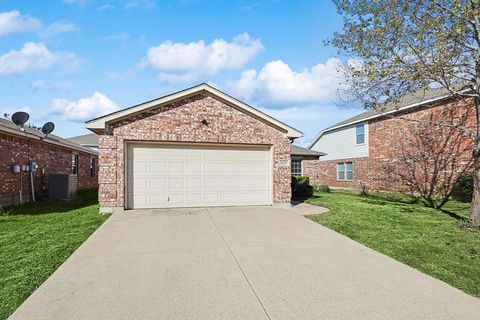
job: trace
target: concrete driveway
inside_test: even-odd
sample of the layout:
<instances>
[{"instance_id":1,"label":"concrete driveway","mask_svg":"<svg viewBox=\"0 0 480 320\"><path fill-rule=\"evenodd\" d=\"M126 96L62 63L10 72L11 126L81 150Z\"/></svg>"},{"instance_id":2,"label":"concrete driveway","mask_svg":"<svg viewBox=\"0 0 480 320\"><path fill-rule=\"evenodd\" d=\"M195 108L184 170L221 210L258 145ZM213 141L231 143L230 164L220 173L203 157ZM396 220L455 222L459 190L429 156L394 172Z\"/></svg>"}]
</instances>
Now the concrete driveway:
<instances>
[{"instance_id":1,"label":"concrete driveway","mask_svg":"<svg viewBox=\"0 0 480 320\"><path fill-rule=\"evenodd\" d=\"M132 211L114 215L77 250L13 315L13 319L248 319L480 319L480 300L382 255L302 217L299 213L318 210L306 206L294 209L279 209L262 207Z\"/></svg>"}]
</instances>

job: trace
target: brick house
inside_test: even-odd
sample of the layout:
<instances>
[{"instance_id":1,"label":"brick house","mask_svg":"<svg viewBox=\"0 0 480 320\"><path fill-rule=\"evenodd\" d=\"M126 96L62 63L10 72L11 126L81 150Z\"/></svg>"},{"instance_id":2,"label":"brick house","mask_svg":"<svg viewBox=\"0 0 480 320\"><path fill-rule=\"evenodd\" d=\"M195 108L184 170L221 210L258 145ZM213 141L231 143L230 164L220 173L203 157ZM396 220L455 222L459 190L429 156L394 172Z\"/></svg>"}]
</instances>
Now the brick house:
<instances>
[{"instance_id":1,"label":"brick house","mask_svg":"<svg viewBox=\"0 0 480 320\"><path fill-rule=\"evenodd\" d=\"M451 170L461 171L469 167L473 152L473 142L459 131L452 132L451 125L461 125L475 132L476 116L472 99L453 99L444 89L433 89L406 96L397 103L386 106L381 112L374 110L367 111L321 131L307 148L327 153L317 161L305 161L304 174L309 176L312 183L323 184L338 188L358 188L362 185L374 190L387 191L408 191L405 172L409 157L419 157L424 153L434 153L438 151L438 156L434 162L447 161L448 153L453 161ZM426 165L427 174L434 174L434 163ZM432 126L433 123L442 123L442 126ZM448 144L441 145L446 140Z\"/></svg>"},{"instance_id":2,"label":"brick house","mask_svg":"<svg viewBox=\"0 0 480 320\"><path fill-rule=\"evenodd\" d=\"M246 205L289 205L291 196L290 183L291 170L290 165L291 141L302 136L301 132L220 91L206 84L196 86L86 122L86 127L99 135L99 199L101 211L108 212L116 210L146 208Z\"/></svg>"},{"instance_id":3,"label":"brick house","mask_svg":"<svg viewBox=\"0 0 480 320\"><path fill-rule=\"evenodd\" d=\"M38 198L45 194L48 189L48 174L66 173L76 175L78 189L97 187L98 153L92 150L52 134L43 139L43 134L37 129L25 127L23 132L12 123L4 119L0 119L0 206L8 206L19 203L20 177L23 174L23 201L28 201L31 196L31 192L28 172L14 173L12 169L13 164L26 165L31 161L35 161L39 167L33 176L35 193Z\"/></svg>"}]
</instances>

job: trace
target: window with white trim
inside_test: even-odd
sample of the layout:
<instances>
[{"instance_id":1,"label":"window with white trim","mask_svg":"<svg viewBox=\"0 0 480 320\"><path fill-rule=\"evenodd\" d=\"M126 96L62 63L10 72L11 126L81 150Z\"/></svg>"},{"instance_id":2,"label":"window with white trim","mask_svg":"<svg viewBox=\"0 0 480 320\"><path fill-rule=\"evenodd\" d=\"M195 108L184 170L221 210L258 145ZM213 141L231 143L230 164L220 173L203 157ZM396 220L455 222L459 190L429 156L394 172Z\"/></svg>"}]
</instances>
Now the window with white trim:
<instances>
[{"instance_id":1,"label":"window with white trim","mask_svg":"<svg viewBox=\"0 0 480 320\"><path fill-rule=\"evenodd\" d=\"M356 125L356 144L364 144L365 142L365 124L360 124Z\"/></svg>"},{"instance_id":2,"label":"window with white trim","mask_svg":"<svg viewBox=\"0 0 480 320\"><path fill-rule=\"evenodd\" d=\"M291 162L291 174L294 176L301 176L302 174L302 160L300 159L292 159Z\"/></svg>"},{"instance_id":3,"label":"window with white trim","mask_svg":"<svg viewBox=\"0 0 480 320\"><path fill-rule=\"evenodd\" d=\"M344 180L349 181L353 180L353 163L351 162L339 162L341 163L337 163L337 180Z\"/></svg>"}]
</instances>

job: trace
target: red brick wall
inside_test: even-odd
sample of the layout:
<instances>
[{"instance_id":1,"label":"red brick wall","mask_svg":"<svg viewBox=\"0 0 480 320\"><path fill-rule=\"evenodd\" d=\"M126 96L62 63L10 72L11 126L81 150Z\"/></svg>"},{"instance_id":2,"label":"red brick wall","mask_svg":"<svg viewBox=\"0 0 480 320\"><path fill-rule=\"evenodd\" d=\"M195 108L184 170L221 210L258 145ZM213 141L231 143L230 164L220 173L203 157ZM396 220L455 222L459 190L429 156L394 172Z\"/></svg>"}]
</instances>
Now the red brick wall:
<instances>
[{"instance_id":1,"label":"red brick wall","mask_svg":"<svg viewBox=\"0 0 480 320\"><path fill-rule=\"evenodd\" d=\"M99 143L100 150L99 197L100 207L125 207L124 187L125 183L124 171L125 161L124 153L125 141L195 142L210 143L261 144L273 146L273 177L274 183L273 198L275 203L285 203L290 202L291 193L290 186L290 166L280 166L281 160L290 160L290 142L286 134L206 94L200 94L193 97L169 104L129 118L110 125L107 135L100 136ZM202 119L206 119L211 123L207 126L201 123Z\"/></svg>"},{"instance_id":2,"label":"red brick wall","mask_svg":"<svg viewBox=\"0 0 480 320\"><path fill-rule=\"evenodd\" d=\"M395 160L400 157L405 146L413 151L418 143L418 137L412 136L416 133L412 128L419 120L439 123L441 118L444 124L454 123L459 124L474 130L476 118L472 100L466 100L444 103L426 108L399 113L394 117L387 117L375 119L369 122L369 157L321 161L307 160L304 165L306 175L310 176L311 182L317 184L324 183L330 186L340 188L358 188L362 183L372 190L389 191L407 191L409 187L392 171L398 169ZM457 134L462 135L459 147L462 150L459 157L461 158L454 170L462 170L466 163L472 159L473 143L464 135L457 130ZM338 162L352 162L354 170L353 181L340 181L336 180ZM432 134L438 134L439 128L432 130ZM449 131L445 125L442 130Z\"/></svg>"},{"instance_id":3,"label":"red brick wall","mask_svg":"<svg viewBox=\"0 0 480 320\"><path fill-rule=\"evenodd\" d=\"M42 183L45 188L48 183L48 175L55 173L72 173L71 168L71 160L72 150L63 148L39 141L26 140L25 138L0 133L0 205L11 205L13 200L16 204L18 201L18 191L20 187L20 174L12 172L11 166L14 164L28 164L29 160L35 160L39 168L34 174L34 185L36 193L42 191ZM78 152L79 156L78 189L96 187L98 174L93 178L90 177L90 158L95 156L90 154ZM24 199L28 199L30 194L29 172L23 174L23 190ZM44 174L41 173L43 168Z\"/></svg>"}]
</instances>

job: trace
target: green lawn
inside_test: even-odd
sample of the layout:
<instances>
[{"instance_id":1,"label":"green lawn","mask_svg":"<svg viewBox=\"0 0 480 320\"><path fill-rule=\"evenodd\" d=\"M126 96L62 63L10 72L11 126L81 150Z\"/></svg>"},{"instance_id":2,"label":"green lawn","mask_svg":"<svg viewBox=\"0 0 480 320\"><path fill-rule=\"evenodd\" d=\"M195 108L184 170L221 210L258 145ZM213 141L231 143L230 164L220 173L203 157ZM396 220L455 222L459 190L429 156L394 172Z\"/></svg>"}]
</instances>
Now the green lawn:
<instances>
[{"instance_id":1,"label":"green lawn","mask_svg":"<svg viewBox=\"0 0 480 320\"><path fill-rule=\"evenodd\" d=\"M87 190L79 192L78 198L71 200L39 202L35 204L31 203L15 208L8 215L0 215L0 319L5 319L37 288L107 219L108 215L100 215L98 211L97 190Z\"/></svg>"},{"instance_id":2,"label":"green lawn","mask_svg":"<svg viewBox=\"0 0 480 320\"><path fill-rule=\"evenodd\" d=\"M309 218L371 248L452 285L469 294L480 297L480 230L462 229L457 227L458 216L465 217L468 211L468 204L454 201L450 201L445 208L449 212L443 212L425 207L421 204L414 204L408 196L393 194L376 194L365 198L352 193L331 192L333 193L318 193L306 202L330 208L330 213Z\"/></svg>"}]
</instances>

